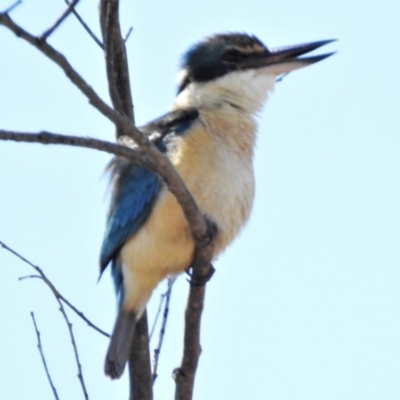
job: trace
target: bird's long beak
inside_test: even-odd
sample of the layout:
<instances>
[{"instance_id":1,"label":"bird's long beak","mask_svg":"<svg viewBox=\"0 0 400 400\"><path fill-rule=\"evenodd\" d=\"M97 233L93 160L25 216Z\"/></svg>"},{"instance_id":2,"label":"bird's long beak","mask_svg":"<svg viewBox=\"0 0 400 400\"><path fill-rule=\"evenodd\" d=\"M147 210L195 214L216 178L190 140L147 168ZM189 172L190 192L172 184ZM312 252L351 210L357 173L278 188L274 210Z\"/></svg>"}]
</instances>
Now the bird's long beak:
<instances>
[{"instance_id":1,"label":"bird's long beak","mask_svg":"<svg viewBox=\"0 0 400 400\"><path fill-rule=\"evenodd\" d=\"M336 41L336 39L332 40L326 40L297 45L278 48L268 50L264 53L253 58L243 61L240 66L242 68L261 68L267 72L276 75L285 74L297 69L307 66L320 61L336 53L332 52L308 57L299 57L305 54L315 50L323 46Z\"/></svg>"}]
</instances>

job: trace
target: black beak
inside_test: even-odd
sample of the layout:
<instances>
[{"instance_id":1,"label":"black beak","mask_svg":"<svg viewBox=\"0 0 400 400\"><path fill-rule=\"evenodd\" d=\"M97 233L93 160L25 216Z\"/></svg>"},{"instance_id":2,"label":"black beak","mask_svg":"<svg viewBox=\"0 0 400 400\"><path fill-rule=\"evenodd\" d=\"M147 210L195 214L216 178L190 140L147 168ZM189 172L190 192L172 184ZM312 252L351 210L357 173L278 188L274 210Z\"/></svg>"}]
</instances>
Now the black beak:
<instances>
[{"instance_id":1,"label":"black beak","mask_svg":"<svg viewBox=\"0 0 400 400\"><path fill-rule=\"evenodd\" d=\"M326 40L297 45L271 49L272 50L267 49L264 53L241 62L239 67L244 69L249 68L260 68L267 67L268 72L278 75L288 73L292 71L318 62L336 53L332 52L308 57L299 57L305 54L313 51L323 46L336 41L336 39L331 40Z\"/></svg>"}]
</instances>

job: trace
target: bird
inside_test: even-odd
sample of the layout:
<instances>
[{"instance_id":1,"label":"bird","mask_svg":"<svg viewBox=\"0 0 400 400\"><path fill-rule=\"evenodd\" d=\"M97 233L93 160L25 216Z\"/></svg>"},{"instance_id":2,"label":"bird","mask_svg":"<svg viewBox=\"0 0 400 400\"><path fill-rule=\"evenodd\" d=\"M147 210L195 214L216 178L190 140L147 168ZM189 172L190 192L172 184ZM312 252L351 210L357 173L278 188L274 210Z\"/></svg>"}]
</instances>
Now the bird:
<instances>
[{"instance_id":1,"label":"bird","mask_svg":"<svg viewBox=\"0 0 400 400\"><path fill-rule=\"evenodd\" d=\"M223 33L210 36L190 47L183 57L177 79L177 94L169 113L139 128L147 137L157 133L156 146L171 162L185 183L201 211L217 227L213 245L213 259L226 249L249 219L255 192L253 157L257 133L257 117L279 78L293 71L320 61L335 53L302 56L334 41L326 40L291 46L270 49L255 36L244 33ZM189 268L194 256L195 244L189 225L176 199L156 174L121 157L115 157L108 166L110 176L111 196L104 238L101 249L100 262L101 274L110 263L117 298L118 314L106 356L104 370L112 380L121 377L127 362L136 324L141 317L155 287L168 276L178 275Z\"/></svg>"}]
</instances>

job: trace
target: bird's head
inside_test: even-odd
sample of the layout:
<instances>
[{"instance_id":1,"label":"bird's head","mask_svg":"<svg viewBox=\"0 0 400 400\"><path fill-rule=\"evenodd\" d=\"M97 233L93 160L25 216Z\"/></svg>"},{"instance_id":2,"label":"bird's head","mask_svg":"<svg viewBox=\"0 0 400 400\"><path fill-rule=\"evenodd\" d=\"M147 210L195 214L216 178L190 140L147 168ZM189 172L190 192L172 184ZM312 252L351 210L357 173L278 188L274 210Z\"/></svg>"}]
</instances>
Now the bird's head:
<instances>
[{"instance_id":1,"label":"bird's head","mask_svg":"<svg viewBox=\"0 0 400 400\"><path fill-rule=\"evenodd\" d=\"M334 53L329 53L307 57L300 57L334 40L327 40L292 46L273 49L269 49L255 36L239 33L230 33L226 34L219 34L209 37L190 48L183 58L181 71L178 75L178 95L175 103L175 107L189 106L194 107L212 107L225 102L252 114L260 110L267 97L269 92L273 90L277 77L322 60Z\"/></svg>"}]
</instances>

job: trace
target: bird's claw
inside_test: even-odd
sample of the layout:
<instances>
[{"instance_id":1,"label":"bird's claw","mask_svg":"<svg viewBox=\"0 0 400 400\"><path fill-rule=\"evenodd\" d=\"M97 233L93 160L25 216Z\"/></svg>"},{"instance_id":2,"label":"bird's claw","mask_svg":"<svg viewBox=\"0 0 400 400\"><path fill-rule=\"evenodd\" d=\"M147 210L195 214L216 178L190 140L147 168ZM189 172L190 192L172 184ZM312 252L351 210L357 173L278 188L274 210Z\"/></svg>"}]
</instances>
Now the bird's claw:
<instances>
[{"instance_id":1,"label":"bird's claw","mask_svg":"<svg viewBox=\"0 0 400 400\"><path fill-rule=\"evenodd\" d=\"M191 270L193 268L189 267L186 271L187 275L191 278L186 280L190 283L190 285L198 287L205 286L207 282L211 279L215 272L215 269L211 263L210 265L207 274L203 276L194 276Z\"/></svg>"},{"instance_id":2,"label":"bird's claw","mask_svg":"<svg viewBox=\"0 0 400 400\"><path fill-rule=\"evenodd\" d=\"M207 227L206 234L203 236L196 236L196 239L198 243L199 243L201 247L206 247L211 244L218 231L217 225L214 222L207 218L205 218L206 223Z\"/></svg>"}]
</instances>

